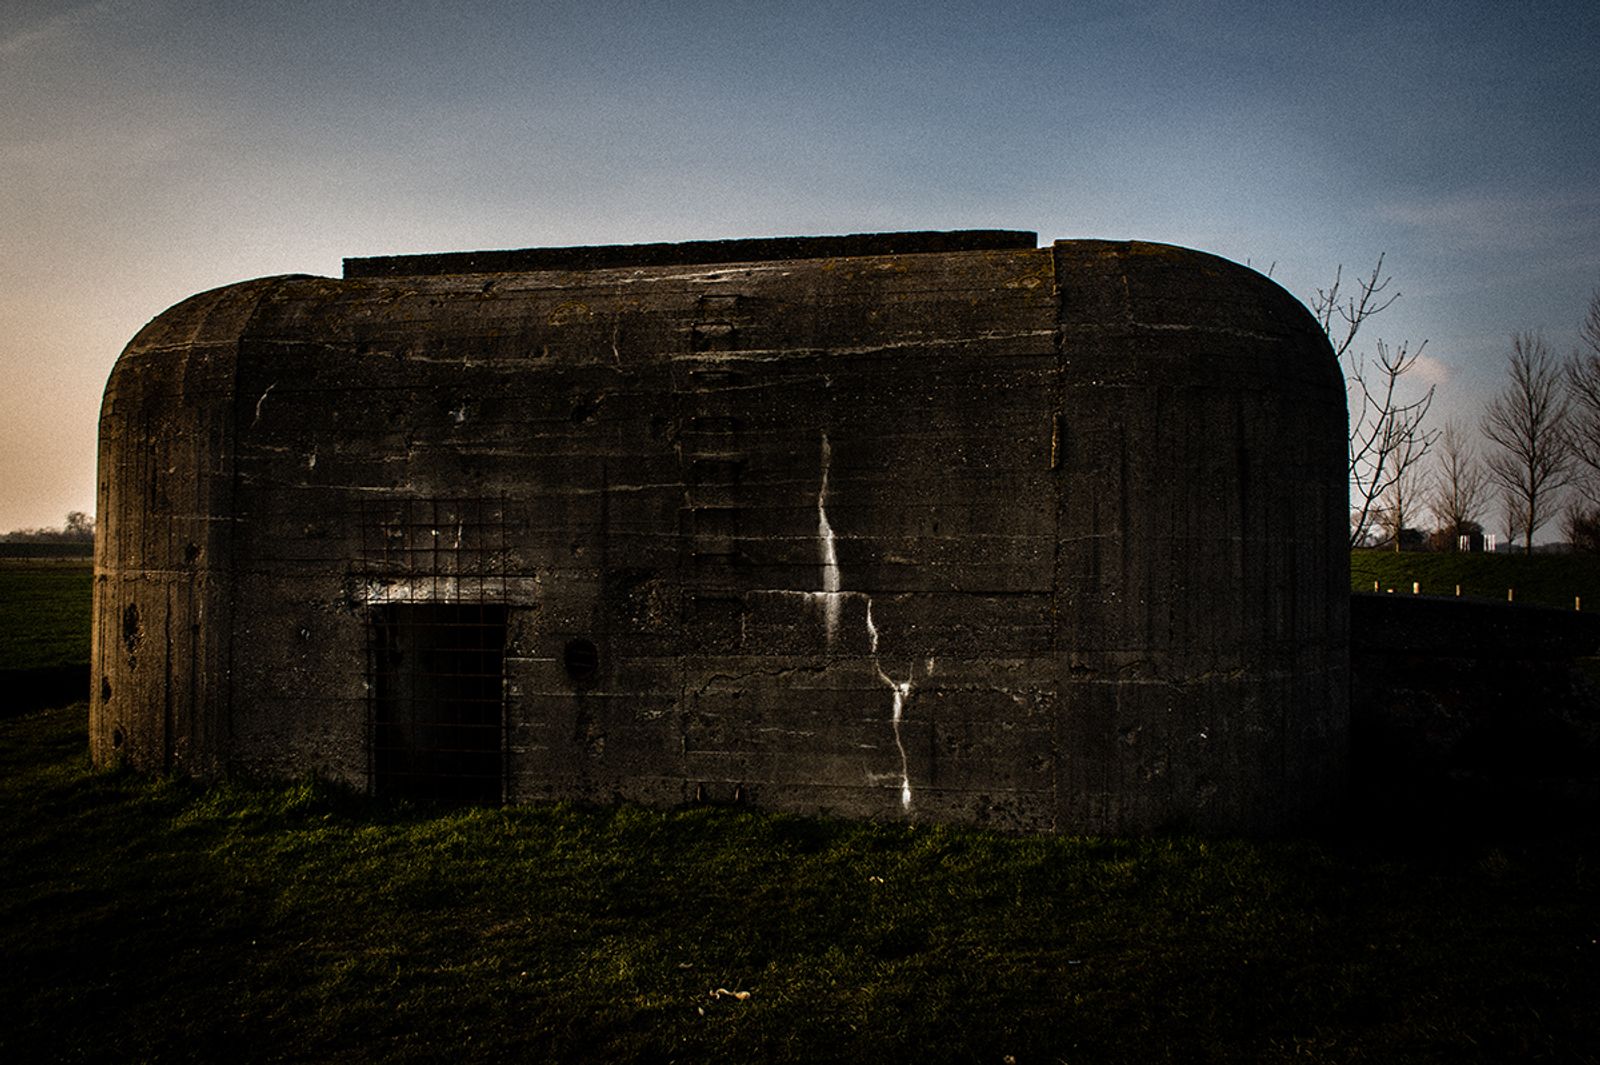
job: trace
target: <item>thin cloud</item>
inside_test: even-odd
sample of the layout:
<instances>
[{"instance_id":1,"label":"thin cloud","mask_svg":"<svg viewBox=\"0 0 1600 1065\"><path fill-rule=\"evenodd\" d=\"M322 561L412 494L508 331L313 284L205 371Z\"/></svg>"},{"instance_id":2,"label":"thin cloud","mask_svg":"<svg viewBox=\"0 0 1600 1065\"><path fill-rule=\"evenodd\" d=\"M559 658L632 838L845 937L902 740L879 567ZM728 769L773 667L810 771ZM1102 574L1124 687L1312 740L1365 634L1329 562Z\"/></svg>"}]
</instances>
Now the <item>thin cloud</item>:
<instances>
[{"instance_id":1,"label":"thin cloud","mask_svg":"<svg viewBox=\"0 0 1600 1065\"><path fill-rule=\"evenodd\" d=\"M1452 194L1433 199L1392 203L1378 208L1379 218L1415 229L1462 248L1507 251L1551 248L1593 236L1600 204L1600 194L1585 192L1557 192L1527 197L1479 193Z\"/></svg>"},{"instance_id":2,"label":"thin cloud","mask_svg":"<svg viewBox=\"0 0 1600 1065\"><path fill-rule=\"evenodd\" d=\"M64 11L0 38L0 56L10 57L31 54L54 45L70 42L82 31L130 7L129 0L97 0L92 3Z\"/></svg>"},{"instance_id":3,"label":"thin cloud","mask_svg":"<svg viewBox=\"0 0 1600 1065\"><path fill-rule=\"evenodd\" d=\"M1413 370L1418 381L1427 385L1444 385L1452 376L1451 367L1441 359L1426 351L1417 356Z\"/></svg>"}]
</instances>

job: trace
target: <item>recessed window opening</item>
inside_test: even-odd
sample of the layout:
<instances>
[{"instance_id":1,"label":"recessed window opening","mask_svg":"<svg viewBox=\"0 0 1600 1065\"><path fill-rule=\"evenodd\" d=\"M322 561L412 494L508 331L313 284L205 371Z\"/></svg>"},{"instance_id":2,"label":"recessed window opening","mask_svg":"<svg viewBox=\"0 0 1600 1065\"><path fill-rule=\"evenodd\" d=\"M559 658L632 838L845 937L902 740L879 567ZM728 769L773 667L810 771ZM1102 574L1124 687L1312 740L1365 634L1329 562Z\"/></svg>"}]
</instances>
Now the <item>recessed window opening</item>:
<instances>
[{"instance_id":1,"label":"recessed window opening","mask_svg":"<svg viewBox=\"0 0 1600 1065\"><path fill-rule=\"evenodd\" d=\"M373 612L374 780L377 794L423 801L494 803L502 799L504 764L503 660L506 637L506 610L503 605L473 604L399 603L382 606Z\"/></svg>"}]
</instances>

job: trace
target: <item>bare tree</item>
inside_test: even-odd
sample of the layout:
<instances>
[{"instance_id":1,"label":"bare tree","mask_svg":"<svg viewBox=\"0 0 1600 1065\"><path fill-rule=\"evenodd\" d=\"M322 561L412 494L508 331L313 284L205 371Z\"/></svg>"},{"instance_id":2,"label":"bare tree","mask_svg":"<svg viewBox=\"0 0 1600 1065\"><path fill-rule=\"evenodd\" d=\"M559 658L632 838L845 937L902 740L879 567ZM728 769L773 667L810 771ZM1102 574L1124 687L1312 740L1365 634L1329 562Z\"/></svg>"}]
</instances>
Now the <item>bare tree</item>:
<instances>
[{"instance_id":1,"label":"bare tree","mask_svg":"<svg viewBox=\"0 0 1600 1065\"><path fill-rule=\"evenodd\" d=\"M1462 426L1454 420L1448 420L1445 425L1439 441L1428 498L1428 506L1440 531L1449 544L1459 543L1459 537L1481 528L1478 518L1488 500L1488 485L1486 472Z\"/></svg>"},{"instance_id":2,"label":"bare tree","mask_svg":"<svg viewBox=\"0 0 1600 1065\"><path fill-rule=\"evenodd\" d=\"M1557 493L1569 481L1572 449L1568 423L1568 398L1563 388L1563 371L1537 332L1514 333L1508 367L1510 381L1490 403L1482 419L1482 433L1495 447L1487 459L1490 480L1503 491L1513 538L1518 531L1524 537L1525 552L1531 554L1533 536L1554 511Z\"/></svg>"},{"instance_id":3,"label":"bare tree","mask_svg":"<svg viewBox=\"0 0 1600 1065\"><path fill-rule=\"evenodd\" d=\"M1419 446L1416 440L1404 442L1394 458L1395 474L1385 490L1377 511L1377 521L1396 553L1402 550L1405 530L1414 527L1416 519L1422 508L1425 486L1422 469L1409 453L1409 449Z\"/></svg>"},{"instance_id":4,"label":"bare tree","mask_svg":"<svg viewBox=\"0 0 1600 1065\"><path fill-rule=\"evenodd\" d=\"M1501 502L1504 509L1504 523L1507 530L1507 550L1511 550L1514 545L1518 540L1523 538L1523 523L1525 515L1518 502L1510 493L1502 490L1501 495Z\"/></svg>"},{"instance_id":5,"label":"bare tree","mask_svg":"<svg viewBox=\"0 0 1600 1065\"><path fill-rule=\"evenodd\" d=\"M1562 535L1575 550L1587 553L1600 552L1600 289L1591 296L1586 315L1579 329L1579 345L1567 366L1566 381L1570 407L1568 431L1573 463L1572 485L1578 497L1570 500L1562 519Z\"/></svg>"},{"instance_id":6,"label":"bare tree","mask_svg":"<svg viewBox=\"0 0 1600 1065\"><path fill-rule=\"evenodd\" d=\"M1570 402L1570 442L1576 466L1573 484L1585 501L1578 508L1600 511L1600 289L1591 298L1586 316L1579 330L1580 346L1567 367L1566 383Z\"/></svg>"},{"instance_id":7,"label":"bare tree","mask_svg":"<svg viewBox=\"0 0 1600 1065\"><path fill-rule=\"evenodd\" d=\"M1580 328L1580 341L1592 354L1600 355L1600 288L1592 294L1585 319Z\"/></svg>"},{"instance_id":8,"label":"bare tree","mask_svg":"<svg viewBox=\"0 0 1600 1065\"><path fill-rule=\"evenodd\" d=\"M1567 507L1562 516L1561 530L1563 537L1573 552L1585 554L1600 554L1600 509L1575 502Z\"/></svg>"},{"instance_id":9,"label":"bare tree","mask_svg":"<svg viewBox=\"0 0 1600 1065\"><path fill-rule=\"evenodd\" d=\"M1338 268L1331 288L1316 290L1310 307L1327 335L1345 372L1350 406L1348 450L1352 513L1349 543L1354 546L1364 543L1373 524L1380 519L1380 504L1412 466L1421 461L1434 442L1436 433L1423 424L1435 394L1432 385L1419 397L1407 399L1403 381L1416 367L1427 341L1412 349L1407 341L1393 348L1380 339L1376 344L1376 358L1371 360L1353 345L1364 324L1392 305L1401 293L1388 291L1393 278L1382 273L1384 255L1380 255L1370 275L1356 280L1354 294L1343 291L1342 266Z\"/></svg>"}]
</instances>

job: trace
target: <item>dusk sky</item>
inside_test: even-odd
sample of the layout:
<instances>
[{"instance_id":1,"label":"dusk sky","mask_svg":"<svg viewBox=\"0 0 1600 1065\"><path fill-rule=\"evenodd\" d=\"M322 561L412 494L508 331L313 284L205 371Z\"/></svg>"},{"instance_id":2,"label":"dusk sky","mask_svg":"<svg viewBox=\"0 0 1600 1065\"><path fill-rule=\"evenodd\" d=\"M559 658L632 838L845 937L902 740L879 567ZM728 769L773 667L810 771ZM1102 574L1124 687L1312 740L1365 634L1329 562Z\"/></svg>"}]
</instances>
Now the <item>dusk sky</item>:
<instances>
[{"instance_id":1,"label":"dusk sky","mask_svg":"<svg viewBox=\"0 0 1600 1065\"><path fill-rule=\"evenodd\" d=\"M1368 270L1380 251L1402 297L1367 338L1428 343L1425 377L1439 386L1436 425L1449 413L1471 421L1500 383L1511 331L1538 328L1560 355L1568 352L1600 273L1600 11L1594 0L1554 3L872 3L416 3L5 0L0 15L0 529L61 524L67 510L93 510L96 419L104 382L120 350L147 320L192 292L278 272L339 275L341 257L411 252L913 229L1014 228L1056 238L1136 238L1192 246L1257 266L1304 300L1335 272Z\"/></svg>"}]
</instances>

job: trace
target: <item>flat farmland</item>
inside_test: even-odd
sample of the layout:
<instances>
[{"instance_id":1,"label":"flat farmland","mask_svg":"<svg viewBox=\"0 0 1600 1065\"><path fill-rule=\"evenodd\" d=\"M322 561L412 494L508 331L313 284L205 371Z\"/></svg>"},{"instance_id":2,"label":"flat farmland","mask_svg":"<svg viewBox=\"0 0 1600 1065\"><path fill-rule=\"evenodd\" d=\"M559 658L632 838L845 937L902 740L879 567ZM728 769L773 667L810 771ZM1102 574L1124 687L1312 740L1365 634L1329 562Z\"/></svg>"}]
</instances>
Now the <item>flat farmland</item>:
<instances>
[{"instance_id":1,"label":"flat farmland","mask_svg":"<svg viewBox=\"0 0 1600 1065\"><path fill-rule=\"evenodd\" d=\"M86 559L28 559L0 558L0 670L27 670L88 664L90 652L90 616L93 576L92 564Z\"/></svg>"}]
</instances>

